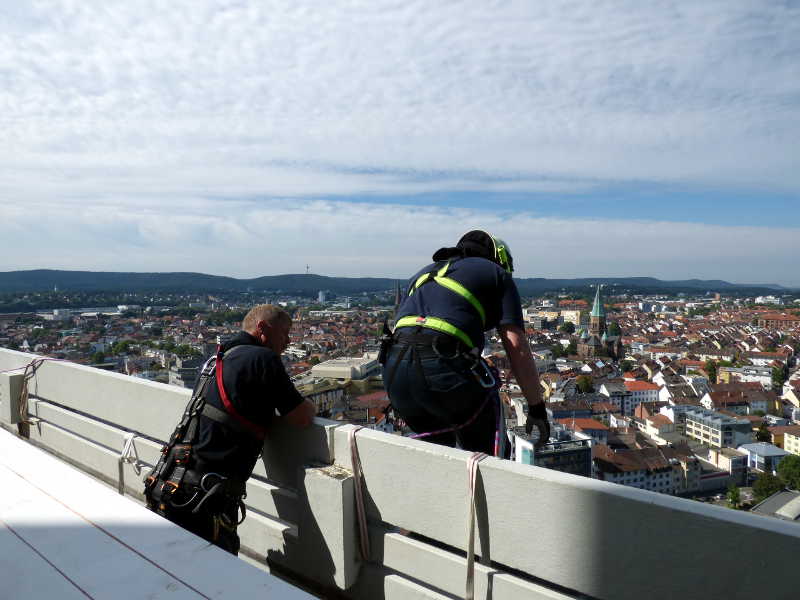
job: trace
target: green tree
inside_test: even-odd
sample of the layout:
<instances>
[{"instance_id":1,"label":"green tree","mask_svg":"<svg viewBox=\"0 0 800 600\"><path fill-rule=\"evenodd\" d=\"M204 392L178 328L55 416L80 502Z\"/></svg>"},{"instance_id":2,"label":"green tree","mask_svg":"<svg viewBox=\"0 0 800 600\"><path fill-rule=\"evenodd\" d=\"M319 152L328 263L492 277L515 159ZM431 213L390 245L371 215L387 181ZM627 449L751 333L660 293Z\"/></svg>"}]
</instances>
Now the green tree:
<instances>
[{"instance_id":1,"label":"green tree","mask_svg":"<svg viewBox=\"0 0 800 600\"><path fill-rule=\"evenodd\" d=\"M587 375L582 375L577 377L576 384L578 388L581 393L590 393L594 391L593 382L592 378Z\"/></svg>"},{"instance_id":2,"label":"green tree","mask_svg":"<svg viewBox=\"0 0 800 600\"><path fill-rule=\"evenodd\" d=\"M783 489L783 483L781 479L769 473L761 473L753 485L753 493L756 501L759 502L779 491Z\"/></svg>"},{"instance_id":3,"label":"green tree","mask_svg":"<svg viewBox=\"0 0 800 600\"><path fill-rule=\"evenodd\" d=\"M113 354L132 353L132 348L133 342L130 340L121 340L123 341L118 341L113 344L111 350Z\"/></svg>"},{"instance_id":4,"label":"green tree","mask_svg":"<svg viewBox=\"0 0 800 600\"><path fill-rule=\"evenodd\" d=\"M101 364L105 362L105 354L99 351L94 353L90 356L90 361L94 364Z\"/></svg>"},{"instance_id":5,"label":"green tree","mask_svg":"<svg viewBox=\"0 0 800 600\"><path fill-rule=\"evenodd\" d=\"M569 344L566 349L567 354L569 355L573 355L577 353L577 343L575 340L571 340Z\"/></svg>"},{"instance_id":6,"label":"green tree","mask_svg":"<svg viewBox=\"0 0 800 600\"><path fill-rule=\"evenodd\" d=\"M633 366L633 362L629 360L623 360L620 365L620 367L624 373L632 370Z\"/></svg>"},{"instance_id":7,"label":"green tree","mask_svg":"<svg viewBox=\"0 0 800 600\"><path fill-rule=\"evenodd\" d=\"M783 458L778 465L777 470L778 475L784 484L789 488L800 491L800 456L796 455L788 455Z\"/></svg>"},{"instance_id":8,"label":"green tree","mask_svg":"<svg viewBox=\"0 0 800 600\"><path fill-rule=\"evenodd\" d=\"M756 440L760 442L770 442L772 438L771 439L771 434L768 429L767 425L764 421L759 428L756 433Z\"/></svg>"},{"instance_id":9,"label":"green tree","mask_svg":"<svg viewBox=\"0 0 800 600\"><path fill-rule=\"evenodd\" d=\"M728 487L727 495L727 499L730 507L736 509L741 505L741 498L740 491L739 487L732 483Z\"/></svg>"},{"instance_id":10,"label":"green tree","mask_svg":"<svg viewBox=\"0 0 800 600\"><path fill-rule=\"evenodd\" d=\"M709 359L705 361L704 369L708 375L710 383L717 383L717 364L713 359Z\"/></svg>"},{"instance_id":11,"label":"green tree","mask_svg":"<svg viewBox=\"0 0 800 600\"><path fill-rule=\"evenodd\" d=\"M194 348L186 344L181 344L175 348L175 354L182 358L187 358L195 356L200 356L200 352Z\"/></svg>"},{"instance_id":12,"label":"green tree","mask_svg":"<svg viewBox=\"0 0 800 600\"><path fill-rule=\"evenodd\" d=\"M787 369L785 365L773 367L772 372L772 384L774 389L781 389L787 377Z\"/></svg>"},{"instance_id":13,"label":"green tree","mask_svg":"<svg viewBox=\"0 0 800 600\"><path fill-rule=\"evenodd\" d=\"M607 331L608 335L613 336L618 336L622 334L621 329L617 322L612 322L608 324Z\"/></svg>"},{"instance_id":14,"label":"green tree","mask_svg":"<svg viewBox=\"0 0 800 600\"><path fill-rule=\"evenodd\" d=\"M575 324L569 321L565 321L559 328L559 331L566 333L571 334L575 332Z\"/></svg>"}]
</instances>

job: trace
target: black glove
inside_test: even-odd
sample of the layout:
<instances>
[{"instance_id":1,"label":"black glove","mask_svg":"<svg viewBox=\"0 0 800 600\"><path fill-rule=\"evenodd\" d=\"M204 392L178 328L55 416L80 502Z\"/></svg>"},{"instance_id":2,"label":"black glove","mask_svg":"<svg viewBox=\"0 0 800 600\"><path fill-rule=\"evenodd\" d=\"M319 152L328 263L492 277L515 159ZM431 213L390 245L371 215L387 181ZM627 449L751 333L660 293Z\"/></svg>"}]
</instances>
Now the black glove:
<instances>
[{"instance_id":1,"label":"black glove","mask_svg":"<svg viewBox=\"0 0 800 600\"><path fill-rule=\"evenodd\" d=\"M544 402L540 402L529 406L525 429L526 434L530 435L534 426L539 430L539 438L534 447L539 448L548 443L550 436L550 427Z\"/></svg>"}]
</instances>

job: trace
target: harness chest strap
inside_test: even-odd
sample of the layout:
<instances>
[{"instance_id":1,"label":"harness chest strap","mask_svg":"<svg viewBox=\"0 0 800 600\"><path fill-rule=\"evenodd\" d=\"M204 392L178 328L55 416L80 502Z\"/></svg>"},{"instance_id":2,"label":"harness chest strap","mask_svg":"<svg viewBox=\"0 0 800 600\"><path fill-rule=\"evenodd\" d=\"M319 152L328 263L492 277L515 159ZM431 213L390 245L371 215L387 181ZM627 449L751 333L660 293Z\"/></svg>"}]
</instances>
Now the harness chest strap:
<instances>
[{"instance_id":1,"label":"harness chest strap","mask_svg":"<svg viewBox=\"0 0 800 600\"><path fill-rule=\"evenodd\" d=\"M223 357L222 346L218 344L217 351L217 355L215 367L215 373L217 385L220 397L226 412L236 420L241 426L262 441L266 436L266 428L250 421L237 412L226 393L223 381Z\"/></svg>"},{"instance_id":2,"label":"harness chest strap","mask_svg":"<svg viewBox=\"0 0 800 600\"><path fill-rule=\"evenodd\" d=\"M486 322L485 310L477 297L459 282L446 276L450 264L449 260L445 265L438 270L434 276L432 272L425 273L418 278L409 292L410 297L421 286L427 282L432 281L459 295L470 303L478 314L484 327ZM416 326L428 328L448 334L457 338L470 348L477 346L463 330L443 319L431 316L409 315L398 320L395 326L395 330L398 328Z\"/></svg>"}]
</instances>

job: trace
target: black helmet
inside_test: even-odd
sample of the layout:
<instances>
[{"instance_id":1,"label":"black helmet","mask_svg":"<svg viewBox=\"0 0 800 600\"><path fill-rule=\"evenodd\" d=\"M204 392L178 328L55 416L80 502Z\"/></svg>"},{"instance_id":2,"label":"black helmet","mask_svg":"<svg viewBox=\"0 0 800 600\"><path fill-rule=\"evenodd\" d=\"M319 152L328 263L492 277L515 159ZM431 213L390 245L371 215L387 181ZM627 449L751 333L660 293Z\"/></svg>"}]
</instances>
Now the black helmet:
<instances>
[{"instance_id":1,"label":"black helmet","mask_svg":"<svg viewBox=\"0 0 800 600\"><path fill-rule=\"evenodd\" d=\"M475 256L490 259L510 273L513 272L513 259L508 245L502 239L494 237L482 230L473 230L463 235L454 248L442 248L433 255L433 261L445 260L454 256Z\"/></svg>"}]
</instances>

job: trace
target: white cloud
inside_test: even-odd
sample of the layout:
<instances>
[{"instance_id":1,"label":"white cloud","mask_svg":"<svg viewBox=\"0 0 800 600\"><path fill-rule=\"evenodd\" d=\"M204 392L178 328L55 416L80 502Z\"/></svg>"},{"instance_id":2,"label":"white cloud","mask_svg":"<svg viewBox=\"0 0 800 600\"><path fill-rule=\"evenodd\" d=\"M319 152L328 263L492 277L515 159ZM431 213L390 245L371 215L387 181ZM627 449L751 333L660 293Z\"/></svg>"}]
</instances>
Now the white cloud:
<instances>
[{"instance_id":1,"label":"white cloud","mask_svg":"<svg viewBox=\"0 0 800 600\"><path fill-rule=\"evenodd\" d=\"M555 179L548 189L581 190L595 181L650 180L757 186L796 190L800 179L795 144L800 132L797 116L800 87L800 6L751 2L548 2L495 4L443 2L362 3L276 2L254 3L178 1L168 3L50 2L14 5L0 29L0 97L2 136L0 180L5 197L39 193L67 197L76 185L83 195L105 195L115 183L145 194L157 183L173 194L196 194L200 187L263 195L345 195L355 193L416 193L441 186L436 177L421 183L407 172L455 171L521 176L516 189L543 191L538 175ZM333 173L317 165L400 170L400 175ZM307 166L274 168L272 160ZM482 190L486 184L467 180L463 185Z\"/></svg>"},{"instance_id":2,"label":"white cloud","mask_svg":"<svg viewBox=\"0 0 800 600\"><path fill-rule=\"evenodd\" d=\"M521 2L499 3L427 2L204 2L197 0L118 2L84 0L6 4L0 24L0 216L4 217L0 268L52 267L121 270L197 270L245 276L303 270L307 262L324 274L408 276L437 247L475 226L498 230L515 246L522 275L644 275L785 281L798 250L797 230L630 221L634 214L596 221L536 217L536 202L499 204L501 216L467 210L329 201L357 196L408 196L469 191L531 193L554 206L615 184L667 184L719 190L796 193L800 181L796 142L800 137L800 5L756 2Z\"/></svg>"},{"instance_id":3,"label":"white cloud","mask_svg":"<svg viewBox=\"0 0 800 600\"><path fill-rule=\"evenodd\" d=\"M230 202L224 205L197 198L192 215L169 207L98 204L76 211L63 205L33 212L0 207L0 218L6 225L5 250L0 258L0 270L39 268L85 269L90 263L94 270L195 271L243 277L303 272L307 263L319 274L346 276L385 276L406 278L425 265L436 248L453 244L467 229L484 228L504 238L512 247L519 277L652 276L667 279L703 278L731 280L746 283L779 283L800 285L800 280L786 280L787 273L792 273L800 230L794 228L732 227L646 221L594 220L546 218L527 213L499 215L490 211L323 201Z\"/></svg>"}]
</instances>

